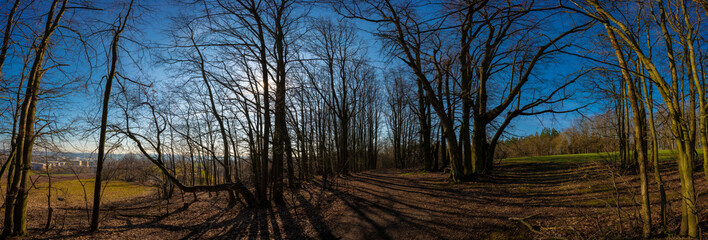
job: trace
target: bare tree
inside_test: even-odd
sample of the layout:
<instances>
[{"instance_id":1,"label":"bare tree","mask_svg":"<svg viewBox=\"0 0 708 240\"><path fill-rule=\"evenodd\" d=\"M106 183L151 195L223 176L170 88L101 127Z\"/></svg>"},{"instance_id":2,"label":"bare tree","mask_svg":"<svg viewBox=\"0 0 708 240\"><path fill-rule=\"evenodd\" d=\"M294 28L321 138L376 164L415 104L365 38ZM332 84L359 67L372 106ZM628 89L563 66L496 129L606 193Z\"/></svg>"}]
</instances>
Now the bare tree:
<instances>
[{"instance_id":1,"label":"bare tree","mask_svg":"<svg viewBox=\"0 0 708 240\"><path fill-rule=\"evenodd\" d=\"M20 121L18 126L16 158L11 186L6 199L4 236L11 235L23 236L28 234L26 222L27 214L27 207L29 187L29 171L31 163L32 153L32 149L35 137L35 115L39 90L39 84L42 78L43 72L42 68L50 42L50 37L59 26L59 24L67 8L67 0L60 3L59 0L54 0L49 8L50 9L47 15L46 25L36 47L34 60L29 75L26 90L19 117Z\"/></svg>"},{"instance_id":2,"label":"bare tree","mask_svg":"<svg viewBox=\"0 0 708 240\"><path fill-rule=\"evenodd\" d=\"M103 98L99 143L98 150L98 156L96 164L96 172L93 197L93 205L90 226L90 231L97 231L99 226L99 218L102 184L103 168L105 157L105 149L106 133L108 113L109 101L111 97L111 93L113 81L116 75L116 67L119 58L118 53L118 46L121 35L127 24L133 4L133 1L131 0L127 8L125 15L119 15L116 21L118 25L114 25L112 30L113 36L112 35L110 54L111 52L109 72L106 76L106 81Z\"/></svg>"},{"instance_id":3,"label":"bare tree","mask_svg":"<svg viewBox=\"0 0 708 240\"><path fill-rule=\"evenodd\" d=\"M621 69L622 77L627 87L627 94L630 100L634 125L634 138L636 153L638 157L638 162L640 173L640 181L642 200L642 212L641 210L643 225L642 231L644 239L651 237L651 216L648 187L647 160L646 124L644 108L641 102L641 94L637 88L637 84L633 79L628 69L623 52L614 34L605 22L608 37L615 51L617 60Z\"/></svg>"},{"instance_id":4,"label":"bare tree","mask_svg":"<svg viewBox=\"0 0 708 240\"><path fill-rule=\"evenodd\" d=\"M583 74L570 79L549 91L536 93L542 97L529 97L525 95L533 81L532 74L539 63L569 47L569 43L562 44L561 40L569 36L583 31L593 24L589 22L572 27L553 37L547 36L548 41L540 42L527 40L539 32L538 26L545 23L528 17L537 12L558 11L558 6L536 6L532 4L492 3L488 1L458 2L446 6L444 16L431 21L420 19L415 3L384 1L360 1L355 6L341 1L335 7L345 17L363 20L379 24L379 35L393 49L392 53L409 66L421 83L430 104L435 111L443 128L451 159L451 178L457 180L489 172L492 168L492 161L496 144L511 121L519 116L549 113L563 113L578 110L574 109L558 110L551 107L541 109L544 105L551 106L570 98L563 90ZM461 124L459 132L460 142L456 139L454 120L438 97L428 73L428 59L435 59L436 52L431 53L428 39L441 32L455 35L454 39L459 40L458 65L460 69L460 98L462 102ZM492 82L497 79L500 72L508 73L512 78L506 90L496 94L501 95L498 106L489 106ZM507 113L490 139L486 129L504 113ZM471 143L469 132L471 124L472 130ZM452 28L459 33L452 33ZM469 148L474 145L474 152ZM473 124L468 121L474 119Z\"/></svg>"},{"instance_id":5,"label":"bare tree","mask_svg":"<svg viewBox=\"0 0 708 240\"><path fill-rule=\"evenodd\" d=\"M353 106L355 99L352 93L356 92L361 85L357 78L357 72L365 70L365 63L361 55L363 50L360 41L357 37L354 28L343 24L337 24L325 19L319 19L313 26L313 35L308 51L319 61L310 61L306 67L303 62L303 67L315 91L338 121L333 123L338 130L334 132L337 151L337 163L336 174L348 174L351 166L350 149L350 141L351 122L355 110Z\"/></svg>"},{"instance_id":6,"label":"bare tree","mask_svg":"<svg viewBox=\"0 0 708 240\"><path fill-rule=\"evenodd\" d=\"M645 3L651 8L658 7L658 17L655 10L652 14L655 24L662 30L659 36L664 41L670 69L671 82L667 82L657 67L658 62L640 46L637 34L630 24L626 22L626 18L617 18L617 11L596 0L589 0L581 3L575 2L576 11L604 23L635 55L645 68L647 77L656 85L669 111L671 122L671 129L678 152L678 158L679 172L682 188L681 194L682 198L682 215L680 229L680 236L698 237L699 232L696 205L696 196L692 171L694 162L695 141L691 141L690 126L689 122L694 122L686 111L682 102L683 90L679 88L680 81L677 70L677 62L675 58L673 40L667 26L669 22L666 11L665 3L661 1Z\"/></svg>"}]
</instances>

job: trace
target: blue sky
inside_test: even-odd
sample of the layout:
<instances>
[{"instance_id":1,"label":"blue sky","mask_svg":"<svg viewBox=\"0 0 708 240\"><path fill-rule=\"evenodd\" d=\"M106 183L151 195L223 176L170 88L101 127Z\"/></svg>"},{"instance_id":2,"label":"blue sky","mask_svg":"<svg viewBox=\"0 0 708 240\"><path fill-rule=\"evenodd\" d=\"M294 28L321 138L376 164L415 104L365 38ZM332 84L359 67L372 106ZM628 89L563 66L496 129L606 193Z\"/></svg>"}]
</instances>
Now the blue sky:
<instances>
[{"instance_id":1,"label":"blue sky","mask_svg":"<svg viewBox=\"0 0 708 240\"><path fill-rule=\"evenodd\" d=\"M81 83L77 83L76 90L69 93L64 99L65 103L54 111L64 123L77 119L86 119L86 116L96 117L100 111L98 94L102 91L101 77L105 75L106 66L98 67L90 75L85 71L86 63L86 57L77 53L83 53L75 48L70 48L55 50L57 56L61 56L74 65L63 68L72 72L68 76L56 73L47 75L46 83L60 83L65 81L69 78L82 78ZM135 24L136 31L129 31L127 36L133 37L148 45L153 45L169 41L170 37L167 31L171 25L170 18L188 9L182 5L169 1L137 1L150 11L141 11L140 20ZM562 129L569 127L574 119L580 116L577 112L568 114L548 114L517 118L508 130L518 136L530 135L547 127ZM361 36L369 46L368 55L374 65L379 65L379 69L386 69L391 64L399 64L385 61L391 57L382 56L380 42L367 32L375 31L375 24L351 20L347 20L362 29ZM559 61L537 67L536 71L540 77L559 78L577 70L582 62L568 58L563 58ZM146 76L161 82L167 82L173 76L161 66L155 63L155 59L146 54L144 59L139 60L142 69ZM67 146L67 151L92 151L95 147L95 134L89 133L85 135L73 136L68 139L73 147ZM3 73L3 78L11 78L18 75L21 67L20 60L17 56L7 60ZM331 17L336 20L343 19L336 15L327 7L314 7L309 14L313 17ZM101 45L97 45L96 51L90 54L94 64L99 64L105 61L106 54ZM117 8L95 13L91 12L93 18L113 19L117 14ZM549 28L559 31L570 26L569 22L561 20L560 15ZM87 9L75 14L66 17L80 23L88 19L81 14L86 14ZM581 98L564 104L569 107L580 106L586 102L587 98ZM582 110L583 114L590 115L602 110L598 107L592 107ZM134 72L139 71L130 64L123 64L121 71ZM29 10L25 16L40 16L44 13L40 10ZM571 86L570 91L577 91L580 95L585 94L586 89ZM129 42L124 45L127 49L138 48ZM124 61L129 59L125 53L120 53ZM34 17L36 23L41 23L40 18ZM74 126L85 125L85 123L79 122ZM65 32L65 36L71 36L70 32ZM7 8L7 4L2 4L2 8ZM549 35L553 35L553 31L549 31Z\"/></svg>"}]
</instances>

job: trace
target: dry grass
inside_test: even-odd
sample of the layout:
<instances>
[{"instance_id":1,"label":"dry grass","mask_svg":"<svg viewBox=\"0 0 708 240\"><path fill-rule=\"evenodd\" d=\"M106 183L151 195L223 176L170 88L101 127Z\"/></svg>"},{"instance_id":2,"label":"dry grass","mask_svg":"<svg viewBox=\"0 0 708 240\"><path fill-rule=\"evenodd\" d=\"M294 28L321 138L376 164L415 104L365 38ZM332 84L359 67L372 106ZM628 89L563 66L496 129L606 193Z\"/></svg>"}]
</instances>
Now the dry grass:
<instances>
[{"instance_id":1,"label":"dry grass","mask_svg":"<svg viewBox=\"0 0 708 240\"><path fill-rule=\"evenodd\" d=\"M62 180L51 183L52 204L56 206L70 207L75 208L93 204L94 178L83 178L85 179ZM102 204L122 201L148 195L153 188L121 181L109 181L103 183ZM45 181L40 182L38 180L30 190L29 195L28 208L47 208L47 198L49 194L49 182ZM3 185L0 190L4 195L6 187Z\"/></svg>"},{"instance_id":2,"label":"dry grass","mask_svg":"<svg viewBox=\"0 0 708 240\"><path fill-rule=\"evenodd\" d=\"M94 179L90 179L72 180L68 180L52 183L52 193L53 201L66 202L68 206L73 206L75 207L83 205L86 201L84 195L88 201L87 205L93 205ZM102 204L107 204L113 202L118 202L146 195L150 193L151 188L139 185L121 181L110 181L103 184L102 197ZM30 192L30 201L46 202L48 183L42 183L37 185L37 189Z\"/></svg>"}]
</instances>

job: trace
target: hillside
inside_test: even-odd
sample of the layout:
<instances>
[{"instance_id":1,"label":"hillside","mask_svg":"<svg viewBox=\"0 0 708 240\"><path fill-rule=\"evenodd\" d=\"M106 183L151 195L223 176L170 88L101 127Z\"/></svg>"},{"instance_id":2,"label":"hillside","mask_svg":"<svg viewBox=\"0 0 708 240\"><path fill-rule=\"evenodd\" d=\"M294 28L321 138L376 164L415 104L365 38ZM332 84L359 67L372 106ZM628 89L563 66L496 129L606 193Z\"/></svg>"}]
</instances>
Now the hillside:
<instances>
[{"instance_id":1,"label":"hillside","mask_svg":"<svg viewBox=\"0 0 708 240\"><path fill-rule=\"evenodd\" d=\"M33 238L42 239L229 239L546 239L550 238L589 239L641 236L636 210L639 206L636 179L632 174L613 173L602 161L608 154L586 154L508 159L500 161L496 173L479 181L453 184L448 181L445 173L435 172L385 170L364 172L330 181L324 189L320 178L294 192L286 192L286 206L278 205L263 209L226 208L225 196L199 194L196 202L193 195L176 193L170 202L156 199L150 195L105 204L101 231L94 234L85 232L88 223L85 211L80 208L58 209L56 214L66 214L65 220L49 231L40 230L44 221L42 208L31 208L29 223ZM669 207L669 229L677 227L679 197L677 193L680 187L670 152L663 152L662 170L668 183ZM701 202L707 201L708 186L704 178L695 178ZM658 222L658 196L653 184L651 190L655 223ZM703 231L707 231L708 224L702 220ZM707 209L701 209L700 216L708 214Z\"/></svg>"}]
</instances>

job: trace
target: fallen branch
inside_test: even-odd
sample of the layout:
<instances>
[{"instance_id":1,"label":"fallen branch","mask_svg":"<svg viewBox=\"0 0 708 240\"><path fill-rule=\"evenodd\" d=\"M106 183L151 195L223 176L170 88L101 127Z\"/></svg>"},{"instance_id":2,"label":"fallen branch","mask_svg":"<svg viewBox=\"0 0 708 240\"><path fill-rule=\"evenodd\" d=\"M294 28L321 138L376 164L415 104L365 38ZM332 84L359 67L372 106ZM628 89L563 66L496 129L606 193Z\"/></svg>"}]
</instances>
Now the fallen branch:
<instances>
[{"instance_id":1,"label":"fallen branch","mask_svg":"<svg viewBox=\"0 0 708 240\"><path fill-rule=\"evenodd\" d=\"M552 239L567 240L567 238L560 237L554 236L549 236L546 234L533 228L529 223L525 221L527 219L535 216L537 214L533 214L522 218L514 217L510 217L509 220L518 221L525 226L532 232Z\"/></svg>"}]
</instances>

